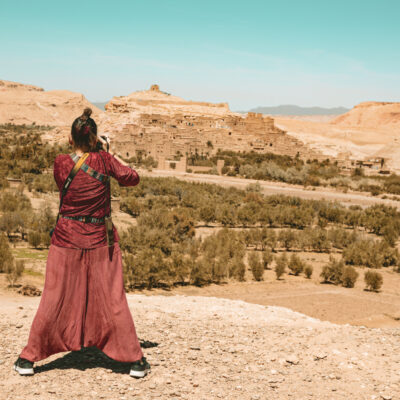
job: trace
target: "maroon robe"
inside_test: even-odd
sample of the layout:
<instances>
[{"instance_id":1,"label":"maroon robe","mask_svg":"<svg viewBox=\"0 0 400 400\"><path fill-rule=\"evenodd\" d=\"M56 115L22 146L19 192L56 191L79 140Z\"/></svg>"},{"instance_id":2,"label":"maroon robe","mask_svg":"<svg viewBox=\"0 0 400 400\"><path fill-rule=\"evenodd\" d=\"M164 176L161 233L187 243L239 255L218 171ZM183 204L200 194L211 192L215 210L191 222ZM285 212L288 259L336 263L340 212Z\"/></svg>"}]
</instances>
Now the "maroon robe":
<instances>
[{"instance_id":1,"label":"maroon robe","mask_svg":"<svg viewBox=\"0 0 400 400\"><path fill-rule=\"evenodd\" d=\"M118 243L118 235L114 227L115 242L110 261L104 224L95 224L60 218L53 234L47 261L45 284L40 304L32 325L27 345L19 356L32 362L39 361L55 353L76 350L83 347L95 346L117 361L132 362L139 360L143 356L125 294L123 280L121 252ZM61 214L71 216L92 216L100 219L105 216L106 186L80 169L76 175L64 199ZM109 176L113 177L123 186L133 186L139 184L139 176L134 170L121 164L110 154L102 152ZM69 155L61 155L56 158L54 165L54 176L60 191L74 163ZM99 153L91 153L85 163L98 172L106 173Z\"/></svg>"}]
</instances>

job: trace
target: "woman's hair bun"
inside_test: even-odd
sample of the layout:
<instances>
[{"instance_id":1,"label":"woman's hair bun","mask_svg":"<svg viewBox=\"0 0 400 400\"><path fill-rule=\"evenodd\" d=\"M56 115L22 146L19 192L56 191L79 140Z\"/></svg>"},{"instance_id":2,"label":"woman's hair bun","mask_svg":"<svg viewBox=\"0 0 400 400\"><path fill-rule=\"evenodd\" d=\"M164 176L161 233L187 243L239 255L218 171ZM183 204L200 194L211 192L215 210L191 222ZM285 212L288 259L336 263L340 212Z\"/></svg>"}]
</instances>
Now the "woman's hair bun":
<instances>
[{"instance_id":1,"label":"woman's hair bun","mask_svg":"<svg viewBox=\"0 0 400 400\"><path fill-rule=\"evenodd\" d=\"M83 116L86 116L88 118L90 117L92 113L92 109L88 107L86 108L85 108L83 112Z\"/></svg>"}]
</instances>

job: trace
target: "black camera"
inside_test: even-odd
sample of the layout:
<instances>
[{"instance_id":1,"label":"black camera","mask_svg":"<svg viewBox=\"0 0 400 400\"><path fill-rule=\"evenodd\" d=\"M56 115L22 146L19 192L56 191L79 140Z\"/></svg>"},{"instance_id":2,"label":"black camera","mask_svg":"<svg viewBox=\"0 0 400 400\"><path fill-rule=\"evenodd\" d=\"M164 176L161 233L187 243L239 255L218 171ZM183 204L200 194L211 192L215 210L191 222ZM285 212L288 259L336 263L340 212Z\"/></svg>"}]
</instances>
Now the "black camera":
<instances>
[{"instance_id":1,"label":"black camera","mask_svg":"<svg viewBox=\"0 0 400 400\"><path fill-rule=\"evenodd\" d=\"M101 150L109 152L109 140L107 136L103 135L102 134L99 138L98 136L98 140L96 144L96 148L98 151Z\"/></svg>"}]
</instances>

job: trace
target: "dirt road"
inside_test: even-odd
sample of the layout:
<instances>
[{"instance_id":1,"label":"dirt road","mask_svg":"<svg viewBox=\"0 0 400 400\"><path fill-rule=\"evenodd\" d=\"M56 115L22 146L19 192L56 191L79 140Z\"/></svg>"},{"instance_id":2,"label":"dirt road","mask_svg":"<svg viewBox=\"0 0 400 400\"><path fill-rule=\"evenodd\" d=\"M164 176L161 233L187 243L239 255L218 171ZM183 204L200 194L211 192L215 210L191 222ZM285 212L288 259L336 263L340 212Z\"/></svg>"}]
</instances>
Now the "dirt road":
<instances>
[{"instance_id":1,"label":"dirt road","mask_svg":"<svg viewBox=\"0 0 400 400\"><path fill-rule=\"evenodd\" d=\"M307 189L301 186L282 183L250 179L223 176L206 174L198 174L159 170L148 171L140 170L140 174L144 176L163 177L175 177L182 180L194 182L200 182L216 184L227 187L232 186L240 189L244 189L248 185L252 183L259 183L262 193L266 195L283 194L281 195L295 196L306 199L337 201L346 205L357 204L364 207L376 204L384 204L400 208L400 202L387 199L383 199L364 193L344 193L328 188L321 188L319 187Z\"/></svg>"}]
</instances>

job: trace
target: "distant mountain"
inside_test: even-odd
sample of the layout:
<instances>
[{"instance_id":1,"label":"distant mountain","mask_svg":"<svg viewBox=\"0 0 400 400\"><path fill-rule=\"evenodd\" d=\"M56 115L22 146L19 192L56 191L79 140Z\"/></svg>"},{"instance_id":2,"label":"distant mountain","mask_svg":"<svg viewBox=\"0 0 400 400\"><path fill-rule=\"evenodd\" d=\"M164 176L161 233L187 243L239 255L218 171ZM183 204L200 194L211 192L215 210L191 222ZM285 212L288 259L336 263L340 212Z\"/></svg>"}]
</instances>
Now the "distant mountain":
<instances>
[{"instance_id":1,"label":"distant mountain","mask_svg":"<svg viewBox=\"0 0 400 400\"><path fill-rule=\"evenodd\" d=\"M93 102L91 103L100 109L104 111L105 109L105 105L109 102Z\"/></svg>"},{"instance_id":2,"label":"distant mountain","mask_svg":"<svg viewBox=\"0 0 400 400\"><path fill-rule=\"evenodd\" d=\"M249 112L252 112L273 115L293 115L297 116L304 115L338 115L343 114L349 111L349 109L342 107L329 108L317 107L302 107L294 105L279 105L281 106L267 107L259 107L249 110Z\"/></svg>"}]
</instances>

